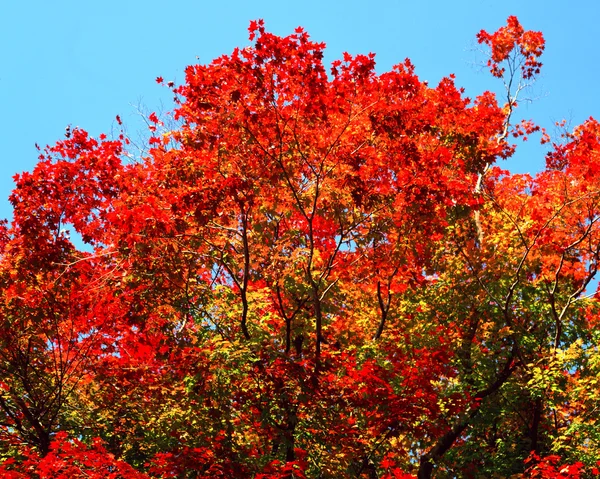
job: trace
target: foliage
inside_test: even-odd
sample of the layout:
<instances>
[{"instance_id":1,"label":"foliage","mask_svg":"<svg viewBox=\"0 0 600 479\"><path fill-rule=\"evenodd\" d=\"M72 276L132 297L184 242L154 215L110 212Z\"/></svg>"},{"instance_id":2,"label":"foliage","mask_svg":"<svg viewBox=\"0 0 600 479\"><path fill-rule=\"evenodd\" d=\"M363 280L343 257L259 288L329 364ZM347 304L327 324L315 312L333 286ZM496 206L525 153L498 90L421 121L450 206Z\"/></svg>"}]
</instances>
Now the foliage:
<instances>
[{"instance_id":1,"label":"foliage","mask_svg":"<svg viewBox=\"0 0 600 479\"><path fill-rule=\"evenodd\" d=\"M16 176L13 223L3 224L0 239L0 471L4 477L230 478L586 477L597 473L600 438L596 417L600 405L598 304L591 289L600 256L600 126L593 118L551 145L546 169L535 176L511 174L494 165L516 149L508 140L541 130L532 121L513 122L519 91L539 73L544 43L541 33L525 31L513 16L494 34L479 32L478 41L490 47L489 69L506 85L507 103L501 106L489 91L470 101L449 76L433 88L418 79L409 60L377 75L373 55L345 55L326 71L322 61L324 45L312 42L302 28L284 39L268 33L260 21L250 23L252 45L203 65L188 66L184 85L169 83L177 104L171 117L149 116L149 147L136 161L127 136L93 138L79 128L42 152L36 170ZM75 230L87 246L78 249L65 230Z\"/></svg>"}]
</instances>

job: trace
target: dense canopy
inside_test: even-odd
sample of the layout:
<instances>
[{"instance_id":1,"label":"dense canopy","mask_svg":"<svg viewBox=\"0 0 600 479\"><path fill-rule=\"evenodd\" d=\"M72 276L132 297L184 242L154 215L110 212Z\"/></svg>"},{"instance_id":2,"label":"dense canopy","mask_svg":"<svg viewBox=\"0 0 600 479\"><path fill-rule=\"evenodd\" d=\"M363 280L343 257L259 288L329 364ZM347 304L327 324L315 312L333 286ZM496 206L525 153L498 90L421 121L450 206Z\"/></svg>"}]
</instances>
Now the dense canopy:
<instances>
[{"instance_id":1,"label":"dense canopy","mask_svg":"<svg viewBox=\"0 0 600 479\"><path fill-rule=\"evenodd\" d=\"M322 61L324 45L313 42L301 28L285 39L267 32L260 21L250 23L252 45L203 65L188 66L182 86L156 79L174 93L175 107L169 116L148 115L148 147L136 150L124 133L94 138L78 127L41 153L35 170L16 176L13 222L1 226L0 253L0 474L8 478L314 478L589 477L600 459L600 362L597 301L593 287L600 254L600 125L593 119L553 140L543 132L542 141L548 144L547 168L535 176L511 174L496 165L517 148L510 142L541 130L531 121L514 122L520 92L539 74L544 43L541 32L525 31L514 16L495 33L479 32L477 40L489 48L489 69L506 87L504 100L487 91L471 101L449 76L433 88L418 78L409 59L378 75L373 55L344 56L327 70Z\"/></svg>"}]
</instances>

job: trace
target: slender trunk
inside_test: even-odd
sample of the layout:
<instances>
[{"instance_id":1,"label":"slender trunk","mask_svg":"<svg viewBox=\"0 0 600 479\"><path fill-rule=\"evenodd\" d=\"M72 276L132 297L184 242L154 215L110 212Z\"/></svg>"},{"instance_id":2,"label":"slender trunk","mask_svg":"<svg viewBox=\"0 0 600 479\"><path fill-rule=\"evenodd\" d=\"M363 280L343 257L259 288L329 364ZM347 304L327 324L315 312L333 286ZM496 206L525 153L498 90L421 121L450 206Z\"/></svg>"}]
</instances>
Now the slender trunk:
<instances>
[{"instance_id":1,"label":"slender trunk","mask_svg":"<svg viewBox=\"0 0 600 479\"><path fill-rule=\"evenodd\" d=\"M247 212L243 212L242 219L242 236L244 260L244 271L242 281L241 295L243 311L242 309L241 328L245 339L250 339L250 335L247 326L247 319L249 307L247 296L248 283L250 271L250 255L248 237L248 223Z\"/></svg>"},{"instance_id":2,"label":"slender trunk","mask_svg":"<svg viewBox=\"0 0 600 479\"><path fill-rule=\"evenodd\" d=\"M376 332L372 340L378 340L381 336L383 332L387 318L390 306L391 300L390 286L388 283L388 291L387 296L385 302L382 295L381 284L379 280L377 283L377 294L378 302L381 314L380 321Z\"/></svg>"},{"instance_id":3,"label":"slender trunk","mask_svg":"<svg viewBox=\"0 0 600 479\"><path fill-rule=\"evenodd\" d=\"M434 467L434 463L442 457L452 446L456 439L458 439L467 427L469 426L471 418L476 414L477 409L471 414L456 423L451 430L439 439L434 447L420 458L419 470L417 475L418 479L430 479L432 475Z\"/></svg>"},{"instance_id":4,"label":"slender trunk","mask_svg":"<svg viewBox=\"0 0 600 479\"><path fill-rule=\"evenodd\" d=\"M298 421L296 411L296 407L295 409L292 405L291 410L288 410L287 415L287 421L284 434L285 436L286 458L286 462L292 462L296 460L295 451L295 432ZM294 476L291 473L289 476L285 476L285 479L293 479Z\"/></svg>"},{"instance_id":5,"label":"slender trunk","mask_svg":"<svg viewBox=\"0 0 600 479\"><path fill-rule=\"evenodd\" d=\"M539 446L538 442L539 432L539 428L543 406L541 398L535 400L533 419L530 431L531 449L537 454L539 454Z\"/></svg>"},{"instance_id":6,"label":"slender trunk","mask_svg":"<svg viewBox=\"0 0 600 479\"><path fill-rule=\"evenodd\" d=\"M514 346L502 370L494 382L485 389L480 391L474 396L475 404L466 414L459 418L448 432L438 439L432 448L420 458L419 470L417 475L418 479L431 479L434 466L453 445L455 441L459 438L471 423L472 419L477 415L480 409L480 404L482 400L496 392L510 377L517 367L513 362L514 357L516 353L516 346Z\"/></svg>"},{"instance_id":7,"label":"slender trunk","mask_svg":"<svg viewBox=\"0 0 600 479\"><path fill-rule=\"evenodd\" d=\"M319 291L318 286L311 277L312 289L312 296L316 325L316 338L315 361L315 376L317 376L320 370L321 345L323 341L322 330L322 313L321 302L319 296Z\"/></svg>"}]
</instances>

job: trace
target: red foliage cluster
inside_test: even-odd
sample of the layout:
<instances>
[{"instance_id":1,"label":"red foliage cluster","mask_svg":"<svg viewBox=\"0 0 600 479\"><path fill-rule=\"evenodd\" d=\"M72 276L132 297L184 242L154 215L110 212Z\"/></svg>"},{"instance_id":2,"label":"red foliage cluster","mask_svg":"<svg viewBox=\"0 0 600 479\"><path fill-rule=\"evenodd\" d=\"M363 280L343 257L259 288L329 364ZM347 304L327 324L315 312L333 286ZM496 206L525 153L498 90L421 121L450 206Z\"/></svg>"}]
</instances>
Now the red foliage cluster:
<instances>
[{"instance_id":1,"label":"red foliage cluster","mask_svg":"<svg viewBox=\"0 0 600 479\"><path fill-rule=\"evenodd\" d=\"M17 176L13 195L14 221L0 230L0 473L9 478L306 478L429 478L436 469L448 475L578 477L595 464L597 450L576 433L593 429L595 357L592 330L597 304L584 296L600 260L599 126L591 119L548 155L549 168L534 178L504 173L492 165L515 150L506 137L530 135L539 129L531 121L512 125L513 96L508 108L501 108L491 92L469 101L450 75L433 88L420 81L408 60L378 75L373 55L346 55L325 71L323 49L301 29L285 38L272 35L259 20L250 25L251 45L203 65L188 66L184 85L166 84L176 94L175 124L153 112L148 116L149 148L134 162L123 131L116 139L92 138L78 127L42 153L35 171ZM544 37L524 30L513 16L504 28L477 38L491 48L490 68L496 77L519 64L523 80L530 80L539 70ZM550 439L563 436L573 430L566 454L556 457ZM79 250L66 230L75 230L88 248Z\"/></svg>"},{"instance_id":2,"label":"red foliage cluster","mask_svg":"<svg viewBox=\"0 0 600 479\"><path fill-rule=\"evenodd\" d=\"M539 59L545 49L545 42L541 32L525 31L515 16L510 16L507 21L507 25L490 34L482 29L477 36L478 43L486 44L491 50L491 56L487 64L492 74L497 77L502 77L506 72L506 66L500 65L507 61L511 76L515 74L515 66L521 68L521 75L523 79L531 79L540 72L542 64Z\"/></svg>"}]
</instances>

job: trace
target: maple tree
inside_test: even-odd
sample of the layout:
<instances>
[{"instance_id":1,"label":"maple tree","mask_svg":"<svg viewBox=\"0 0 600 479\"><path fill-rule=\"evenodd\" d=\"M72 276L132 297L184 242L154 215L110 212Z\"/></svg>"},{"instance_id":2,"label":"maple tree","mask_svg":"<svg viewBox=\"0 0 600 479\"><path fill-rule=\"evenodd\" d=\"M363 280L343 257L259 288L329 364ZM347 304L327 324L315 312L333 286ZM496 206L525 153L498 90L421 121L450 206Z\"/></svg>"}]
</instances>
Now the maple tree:
<instances>
[{"instance_id":1,"label":"maple tree","mask_svg":"<svg viewBox=\"0 0 600 479\"><path fill-rule=\"evenodd\" d=\"M591 291L600 256L600 125L592 119L551 143L545 170L534 176L508 173L495 164L515 152L509 140L541 130L531 121L513 122L521 89L539 73L544 42L541 32L525 31L514 16L496 33L479 32L478 41L490 48L488 67L505 84L506 102L501 105L490 91L471 101L449 76L433 89L418 79L409 60L377 75L373 55L345 55L326 71L322 61L324 45L311 41L302 28L284 39L267 32L261 20L250 24L251 45L203 65L188 66L182 86L168 82L177 102L171 119L149 114L149 149L135 159L126 136L93 138L79 128L43 152L34 171L16 176L13 223L2 225L0 244L0 473L9 478L107 477L112 478L226 477L285 478L577 477L598 474L600 434L596 421L599 398L598 303ZM75 230L88 247L78 248L64 231Z\"/></svg>"}]
</instances>

